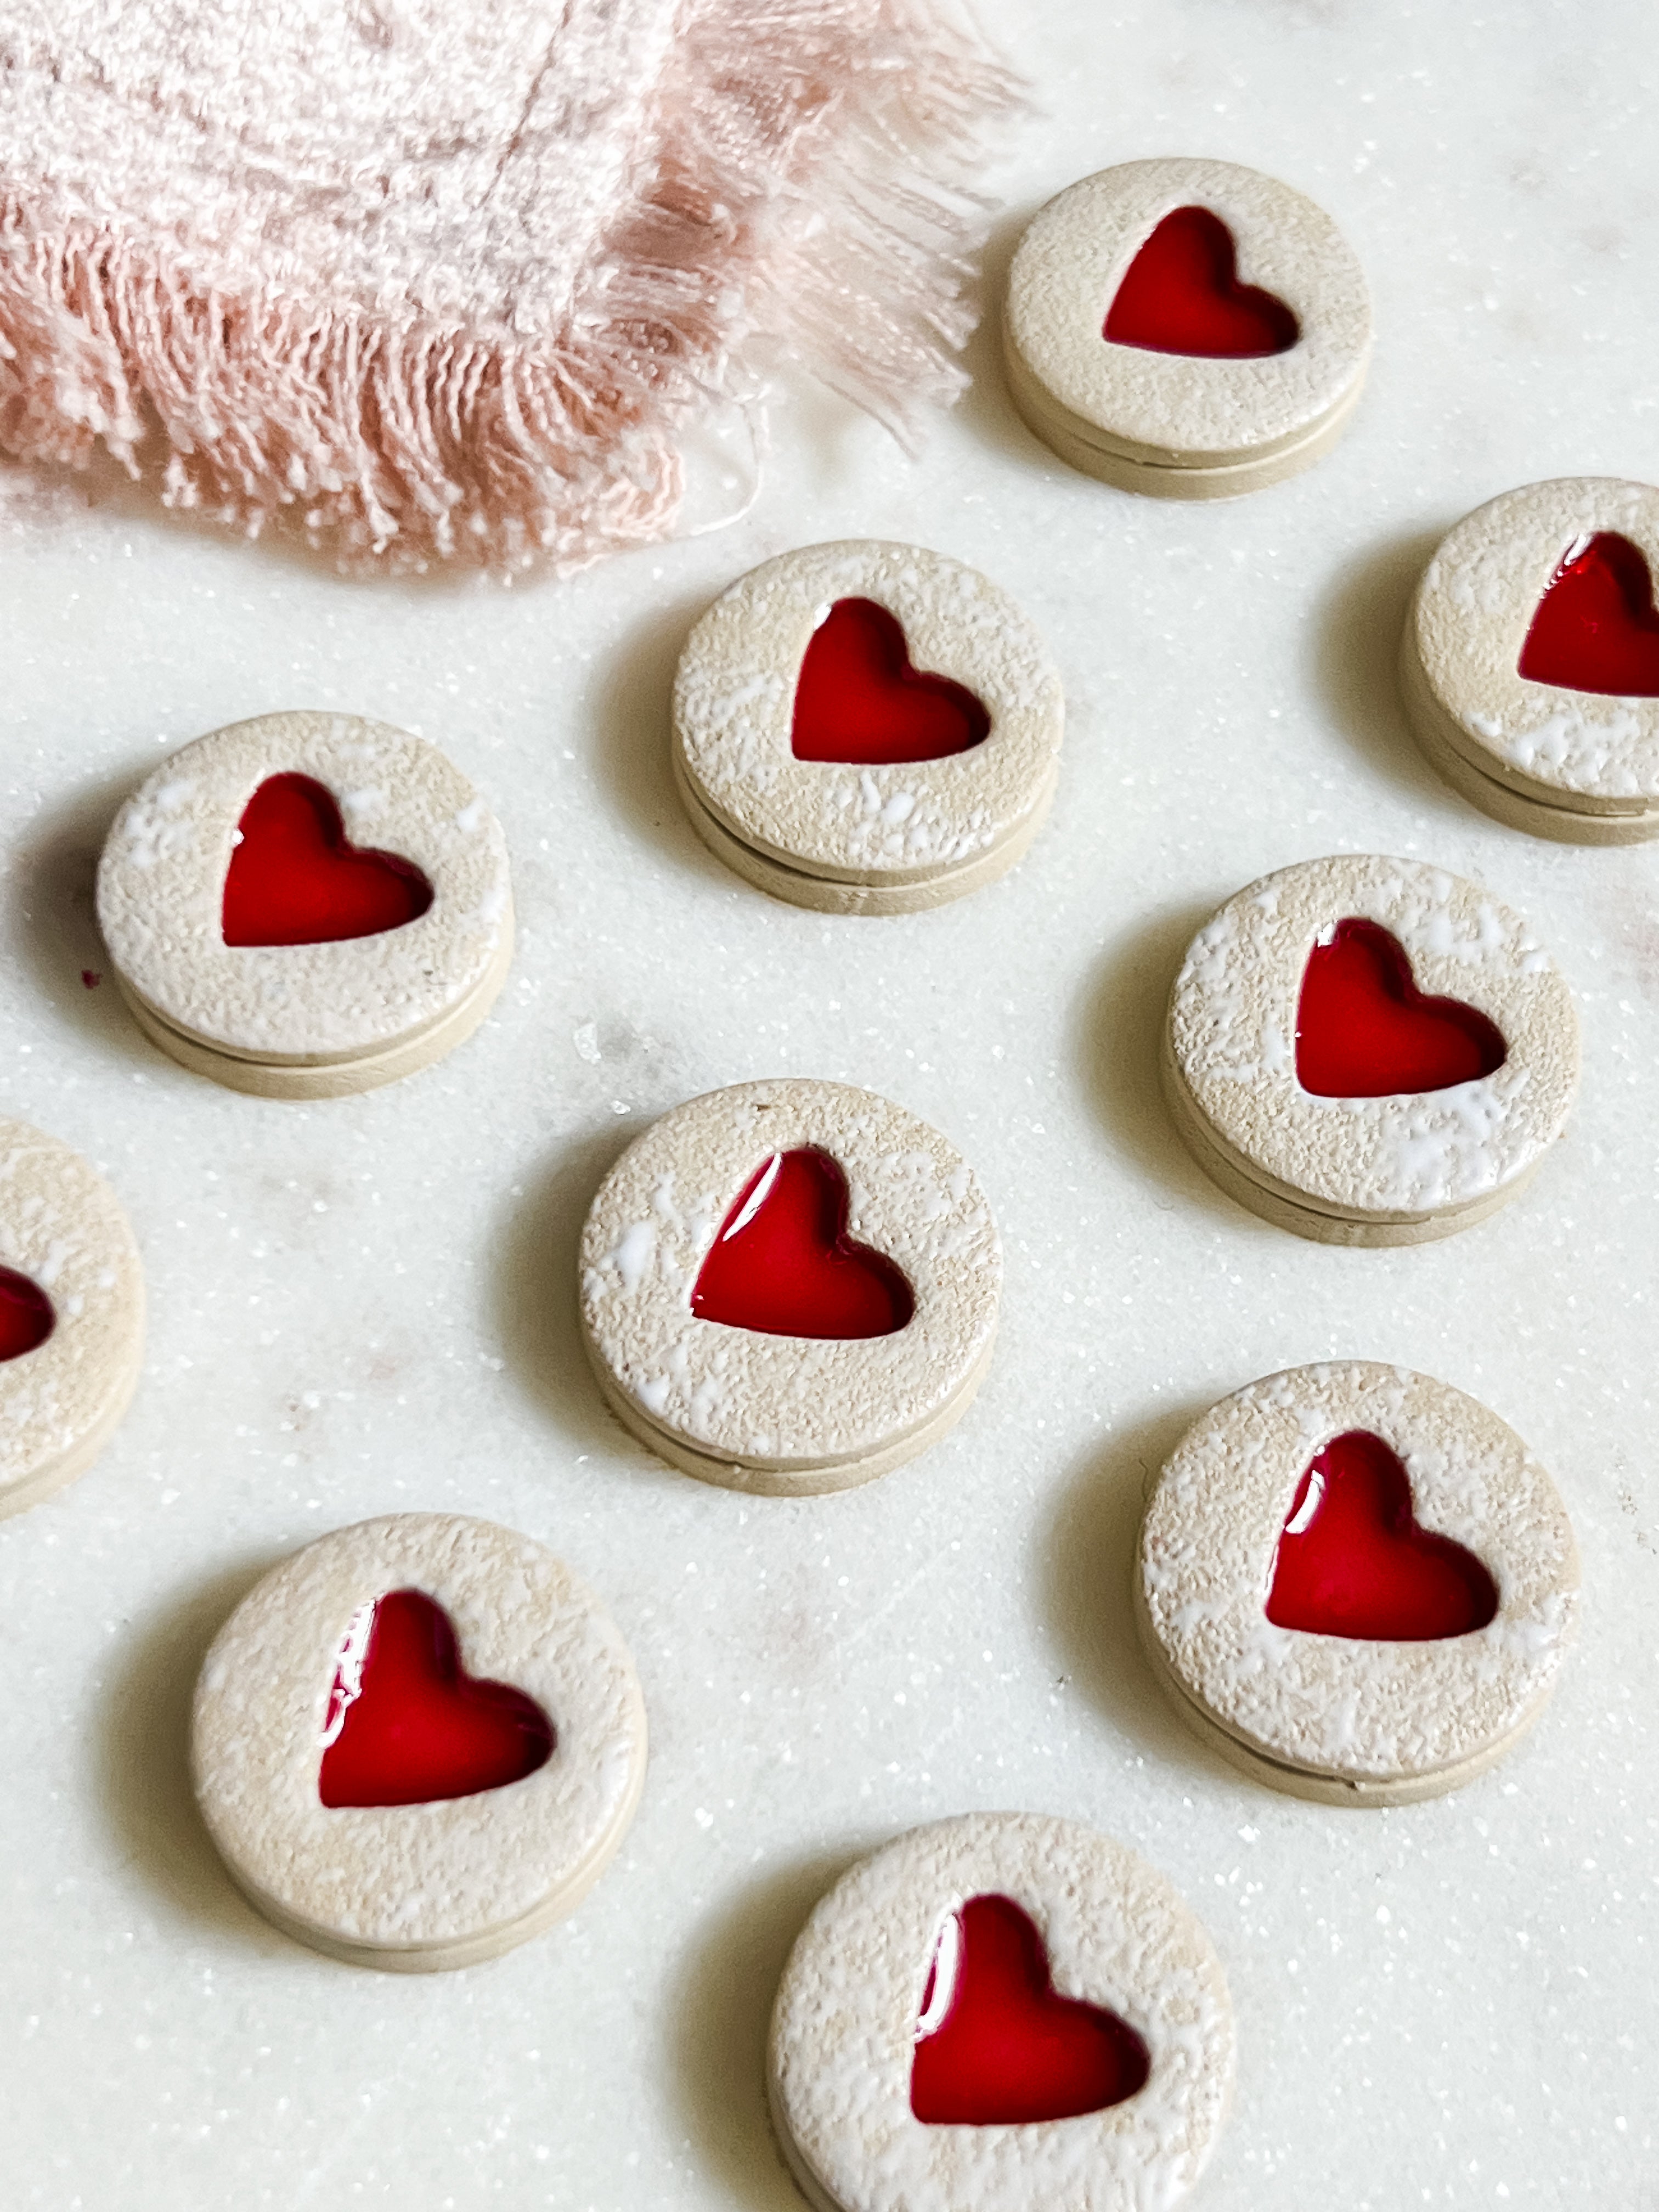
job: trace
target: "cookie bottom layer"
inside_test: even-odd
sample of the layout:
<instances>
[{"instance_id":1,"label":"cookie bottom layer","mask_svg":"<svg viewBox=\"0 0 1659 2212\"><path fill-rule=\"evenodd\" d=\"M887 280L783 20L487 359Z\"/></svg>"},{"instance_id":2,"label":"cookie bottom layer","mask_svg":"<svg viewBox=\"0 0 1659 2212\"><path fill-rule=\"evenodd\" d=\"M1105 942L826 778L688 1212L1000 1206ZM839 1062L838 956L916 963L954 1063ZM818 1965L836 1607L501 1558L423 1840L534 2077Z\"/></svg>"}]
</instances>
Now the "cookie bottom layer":
<instances>
[{"instance_id":1,"label":"cookie bottom layer","mask_svg":"<svg viewBox=\"0 0 1659 2212\"><path fill-rule=\"evenodd\" d=\"M1569 803L1557 787L1523 779L1516 770L1502 779L1470 758L1456 724L1436 699L1419 661L1409 623L1402 639L1399 671L1401 699L1418 746L1434 770L1465 799L1504 825L1556 842L1607 847L1629 846L1659 838L1659 806L1591 809Z\"/></svg>"},{"instance_id":2,"label":"cookie bottom layer","mask_svg":"<svg viewBox=\"0 0 1659 2212\"><path fill-rule=\"evenodd\" d=\"M923 878L896 884L859 883L812 874L742 841L710 811L691 780L677 744L672 748L672 768L677 791L694 830L717 859L753 886L785 902L819 912L889 916L927 910L948 903L1000 878L1023 858L1048 814L1058 775L1052 774L1037 801L1011 834L984 853Z\"/></svg>"},{"instance_id":3,"label":"cookie bottom layer","mask_svg":"<svg viewBox=\"0 0 1659 2212\"><path fill-rule=\"evenodd\" d=\"M1176 1063L1166 1024L1160 1060L1161 1084L1172 1122L1198 1164L1227 1196L1274 1225L1312 1241L1352 1247L1383 1248L1421 1243L1453 1235L1488 1218L1524 1191L1537 1172L1540 1159L1503 1186L1456 1206L1425 1213L1346 1214L1326 1209L1267 1179L1224 1141L1197 1106Z\"/></svg>"},{"instance_id":4,"label":"cookie bottom layer","mask_svg":"<svg viewBox=\"0 0 1659 2212\"><path fill-rule=\"evenodd\" d=\"M994 1344L994 1331L971 1370L944 1407L921 1425L871 1454L782 1467L712 1455L657 1425L620 1387L584 1330L584 1341L593 1372L606 1405L636 1441L677 1468L712 1485L751 1494L784 1498L829 1494L859 1487L918 1456L953 1429L971 1404L988 1369Z\"/></svg>"},{"instance_id":5,"label":"cookie bottom layer","mask_svg":"<svg viewBox=\"0 0 1659 2212\"><path fill-rule=\"evenodd\" d=\"M305 1060L264 1060L232 1053L177 1027L136 991L118 969L114 979L137 1024L153 1044L182 1066L243 1094L301 1102L356 1095L416 1073L447 1054L467 1038L484 1019L504 985L514 950L511 913L504 918L496 954L478 983L440 1019L411 1036L357 1055Z\"/></svg>"},{"instance_id":6,"label":"cookie bottom layer","mask_svg":"<svg viewBox=\"0 0 1659 2212\"><path fill-rule=\"evenodd\" d=\"M1018 354L1004 329L1004 356L1007 387L1016 410L1035 435L1066 464L1117 489L1148 496L1199 501L1237 497L1291 478L1323 457L1340 440L1359 399L1364 380L1363 373L1336 404L1297 441L1225 462L1153 460L1104 442L1103 434L1064 408L1046 392Z\"/></svg>"},{"instance_id":7,"label":"cookie bottom layer","mask_svg":"<svg viewBox=\"0 0 1659 2212\"><path fill-rule=\"evenodd\" d=\"M1544 1696L1516 1726L1468 1757L1440 1768L1379 1777L1302 1766L1277 1759L1245 1741L1193 1696L1175 1671L1152 1625L1139 1572L1135 1573L1133 1605L1139 1640L1147 1663L1178 1716L1191 1732L1235 1769L1265 1787L1309 1802L1352 1808L1397 1806L1423 1802L1451 1793L1505 1759L1533 1728L1549 1699Z\"/></svg>"},{"instance_id":8,"label":"cookie bottom layer","mask_svg":"<svg viewBox=\"0 0 1659 2212\"><path fill-rule=\"evenodd\" d=\"M63 1488L88 1470L103 1451L131 1406L142 1370L143 1346L141 1305L139 1325L136 1330L129 1362L97 1421L71 1448L31 1469L27 1474L0 1487L0 1520L23 1511Z\"/></svg>"},{"instance_id":9,"label":"cookie bottom layer","mask_svg":"<svg viewBox=\"0 0 1659 2212\"><path fill-rule=\"evenodd\" d=\"M642 1754L635 1760L629 1791L612 1823L573 1876L525 1915L471 1936L424 1944L395 1946L352 1941L294 1913L256 1884L227 1856L222 1863L252 1908L283 1933L307 1948L346 1965L406 1974L446 1972L489 1961L538 1936L574 1911L613 1859L633 1820L644 1785L647 1760Z\"/></svg>"},{"instance_id":10,"label":"cookie bottom layer","mask_svg":"<svg viewBox=\"0 0 1659 2212\"><path fill-rule=\"evenodd\" d=\"M831 2194L806 2160L786 2120L775 2075L769 2060L766 2087L769 2117L776 2145L792 2179L811 2212L854 2212Z\"/></svg>"}]
</instances>

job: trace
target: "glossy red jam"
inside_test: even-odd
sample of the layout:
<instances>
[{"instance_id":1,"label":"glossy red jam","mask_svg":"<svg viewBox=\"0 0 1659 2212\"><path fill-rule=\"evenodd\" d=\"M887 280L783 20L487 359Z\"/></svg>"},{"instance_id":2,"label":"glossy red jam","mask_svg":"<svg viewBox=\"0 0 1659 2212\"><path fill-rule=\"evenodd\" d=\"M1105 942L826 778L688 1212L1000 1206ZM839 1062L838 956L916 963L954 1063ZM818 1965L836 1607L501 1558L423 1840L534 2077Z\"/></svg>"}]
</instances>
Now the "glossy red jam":
<instances>
[{"instance_id":1,"label":"glossy red jam","mask_svg":"<svg viewBox=\"0 0 1659 2212\"><path fill-rule=\"evenodd\" d=\"M1042 1936L1027 1912L1006 1895L983 1894L969 1899L944 1921L926 1984L912 2063L910 2102L915 2118L927 2124L983 2125L1052 2122L1102 2110L1132 2097L1145 2085L1150 2069L1149 2051L1140 2036L1114 2012L1054 1991Z\"/></svg>"},{"instance_id":2,"label":"glossy red jam","mask_svg":"<svg viewBox=\"0 0 1659 2212\"><path fill-rule=\"evenodd\" d=\"M921 762L960 753L982 742L990 732L990 715L980 700L960 683L912 667L902 627L891 613L871 599L855 598L836 601L811 635L799 669L793 708L792 745L795 757L807 761L873 764Z\"/></svg>"},{"instance_id":3,"label":"glossy red jam","mask_svg":"<svg viewBox=\"0 0 1659 2212\"><path fill-rule=\"evenodd\" d=\"M470 1676L461 1666L454 1628L443 1608L420 1590L404 1589L389 1593L359 1610L346 1632L331 1685L319 1777L320 1802L330 1808L403 1806L470 1796L512 1784L545 1765L554 1749L556 1731L540 1705L515 1687Z\"/></svg>"},{"instance_id":4,"label":"glossy red jam","mask_svg":"<svg viewBox=\"0 0 1659 2212\"><path fill-rule=\"evenodd\" d=\"M906 1327L914 1314L914 1296L905 1276L890 1259L851 1238L847 1231L848 1197L845 1174L831 1155L814 1146L771 1154L746 1184L724 1221L700 1273L691 1296L692 1312L702 1320L770 1334L819 1339L857 1339L887 1335Z\"/></svg>"},{"instance_id":5,"label":"glossy red jam","mask_svg":"<svg viewBox=\"0 0 1659 2212\"><path fill-rule=\"evenodd\" d=\"M358 939L398 928L428 911L434 894L424 874L410 862L388 853L356 848L347 841L338 805L324 785L303 775L286 773L270 777L256 789L242 815L224 886L222 927L224 943L234 946L291 945Z\"/></svg>"},{"instance_id":6,"label":"glossy red jam","mask_svg":"<svg viewBox=\"0 0 1659 2212\"><path fill-rule=\"evenodd\" d=\"M1175 210L1158 222L1133 259L1110 304L1102 334L1109 343L1165 353L1213 358L1257 358L1286 352L1298 342L1298 319L1284 301L1263 288L1241 285L1237 277L1235 241L1227 223L1208 209L1190 205Z\"/></svg>"},{"instance_id":7,"label":"glossy red jam","mask_svg":"<svg viewBox=\"0 0 1659 2212\"><path fill-rule=\"evenodd\" d=\"M1659 697L1659 617L1646 558L1636 545L1618 532L1599 532L1570 548L1549 581L1530 624L1519 659L1518 674L1531 681L1586 692L1626 696Z\"/></svg>"},{"instance_id":8,"label":"glossy red jam","mask_svg":"<svg viewBox=\"0 0 1659 2212\"><path fill-rule=\"evenodd\" d=\"M0 1267L0 1363L14 1360L35 1349L51 1335L55 1325L55 1311L46 1293L30 1278L9 1267Z\"/></svg>"},{"instance_id":9,"label":"glossy red jam","mask_svg":"<svg viewBox=\"0 0 1659 2212\"><path fill-rule=\"evenodd\" d=\"M1395 1641L1428 1641L1462 1636L1487 1626L1498 1611L1498 1597L1492 1575L1474 1554L1449 1538L1425 1530L1416 1523L1407 1471L1394 1451L1375 1434L1354 1430L1336 1438L1313 1461L1301 1479L1279 1543L1266 1610L1269 1620L1282 1627L1342 1638Z\"/></svg>"},{"instance_id":10,"label":"glossy red jam","mask_svg":"<svg viewBox=\"0 0 1659 2212\"><path fill-rule=\"evenodd\" d=\"M1508 1051L1501 1033L1486 1014L1455 999L1424 996L1414 985L1409 958L1392 933L1373 921L1347 917L1323 933L1310 955L1300 993L1296 1030L1296 1077L1304 1090L1320 1097L1358 1097L1434 1091L1488 1075L1504 1064Z\"/></svg>"}]
</instances>

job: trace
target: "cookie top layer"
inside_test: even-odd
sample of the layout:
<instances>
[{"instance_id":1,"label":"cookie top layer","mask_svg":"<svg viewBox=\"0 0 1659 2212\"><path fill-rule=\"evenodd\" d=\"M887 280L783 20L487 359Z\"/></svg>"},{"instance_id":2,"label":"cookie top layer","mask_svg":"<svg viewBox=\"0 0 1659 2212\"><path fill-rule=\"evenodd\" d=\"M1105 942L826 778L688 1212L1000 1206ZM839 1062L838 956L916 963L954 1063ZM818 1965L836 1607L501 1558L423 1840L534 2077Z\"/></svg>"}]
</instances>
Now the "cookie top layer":
<instances>
[{"instance_id":1,"label":"cookie top layer","mask_svg":"<svg viewBox=\"0 0 1659 2212\"><path fill-rule=\"evenodd\" d=\"M341 714L296 711L259 717L198 738L170 757L121 807L105 844L96 884L99 922L121 979L170 1024L229 1054L267 1060L331 1060L380 1048L426 1030L484 981L512 915L506 842L497 819L465 777L431 744L389 726ZM434 896L419 919L375 935L317 944L232 945L223 940L224 884L244 811L259 786L282 774L301 774L324 785L337 803L352 845L394 853L425 874Z\"/></svg>"},{"instance_id":2,"label":"cookie top layer","mask_svg":"<svg viewBox=\"0 0 1659 2212\"><path fill-rule=\"evenodd\" d=\"M1422 1776L1479 1757L1523 1728L1549 1692L1576 1630L1580 1575L1572 1531L1555 1486L1516 1433L1479 1401L1432 1378L1376 1362L1313 1364L1267 1377L1217 1404L1188 1431L1163 1471L1146 1512L1139 1568L1146 1618L1179 1686L1227 1731L1269 1759L1307 1771L1382 1782ZM1472 1551L1497 1583L1498 1613L1485 1627L1429 1641L1376 1641L1277 1626L1265 1607L1281 1535L1309 1465L1335 1438L1355 1430L1379 1437L1406 1466L1417 1525Z\"/></svg>"},{"instance_id":3,"label":"cookie top layer","mask_svg":"<svg viewBox=\"0 0 1659 2212\"><path fill-rule=\"evenodd\" d=\"M1297 443L1348 396L1365 371L1372 337L1369 296L1358 262L1329 216L1295 189L1248 167L1212 160L1164 158L1124 163L1079 180L1042 208L1024 233L1012 264L1006 309L1006 340L1048 398L1116 452L1152 462L1204 467ZM1257 358L1213 358L1164 353L1107 342L1103 332L1107 313L1134 257L1164 216L1186 205L1200 205L1223 219L1235 240L1238 281L1273 292L1295 313L1300 335L1289 350Z\"/></svg>"},{"instance_id":4,"label":"cookie top layer","mask_svg":"<svg viewBox=\"0 0 1659 2212\"><path fill-rule=\"evenodd\" d=\"M789 551L742 576L699 619L681 656L673 694L674 739L697 795L739 839L801 869L853 882L915 882L991 851L1015 832L1049 793L1062 738L1064 708L1060 679L1041 637L1012 598L979 572L927 549L879 541L842 541ZM792 742L797 684L808 643L833 606L848 599L871 599L899 622L913 668L963 685L989 714L989 735L967 750L931 760L867 764L796 758Z\"/></svg>"},{"instance_id":5,"label":"cookie top layer","mask_svg":"<svg viewBox=\"0 0 1659 2212\"><path fill-rule=\"evenodd\" d=\"M642 1781L646 1726L637 1679L624 1641L591 1591L542 1545L482 1519L409 1513L365 1522L320 1538L267 1574L231 1615L206 1656L195 1695L191 1752L197 1792L210 1832L241 1885L278 1920L324 1943L398 1952L471 1942L493 1950L532 1931L565 1894L572 1905L626 1828ZM328 1808L319 1797L319 1771L336 1669L352 1623L367 1605L405 1587L420 1590L448 1613L467 1674L508 1684L538 1703L552 1723L556 1740L547 1764L510 1785L428 1803Z\"/></svg>"},{"instance_id":6,"label":"cookie top layer","mask_svg":"<svg viewBox=\"0 0 1659 2212\"><path fill-rule=\"evenodd\" d=\"M911 1832L854 1868L818 1904L793 1947L780 1986L770 2030L769 2067L774 2107L795 2155L826 2201L853 2212L1129 2212L1176 2203L1200 2175L1225 2115L1234 2067L1232 2012L1221 1965L1202 1926L1169 1883L1134 1852L1076 1822L1030 1814L975 1814ZM1143 2039L1152 2064L1144 2087L1122 2102L1081 2117L1017 2125L926 2124L911 2110L911 2070L924 1998L945 1919L970 1898L988 1893L1011 1898L1037 1926L1055 1992L1110 2008Z\"/></svg>"},{"instance_id":7,"label":"cookie top layer","mask_svg":"<svg viewBox=\"0 0 1659 2212\"><path fill-rule=\"evenodd\" d=\"M994 1333L1001 1278L1000 1247L984 1192L971 1168L941 1133L900 1106L856 1087L799 1078L743 1084L692 1100L666 1114L628 1149L599 1187L584 1227L580 1259L581 1316L591 1348L615 1383L656 1425L709 1455L780 1470L866 1455L918 1429L943 1409L975 1372ZM773 1157L802 1147L828 1152L847 1178L847 1234L898 1268L915 1298L909 1322L890 1334L842 1339L771 1334L697 1317L690 1301L705 1261L739 1196Z\"/></svg>"},{"instance_id":8,"label":"cookie top layer","mask_svg":"<svg viewBox=\"0 0 1659 2212\"><path fill-rule=\"evenodd\" d=\"M1256 1175L1288 1194L1350 1218L1412 1219L1467 1204L1528 1174L1565 1127L1578 1080L1578 1027L1566 982L1521 917L1479 885L1424 863L1370 855L1342 855L1298 864L1245 887L1194 939L1172 989L1167 1031L1176 1072L1206 1122ZM1316 1097L1297 1077L1297 1014L1310 957L1323 934L1346 918L1376 922L1398 940L1421 994L1454 999L1486 1016L1502 1035L1507 1055L1493 1073L1437 1091L1355 1097Z\"/></svg>"},{"instance_id":9,"label":"cookie top layer","mask_svg":"<svg viewBox=\"0 0 1659 2212\"><path fill-rule=\"evenodd\" d=\"M140 1256L125 1212L106 1182L72 1148L21 1121L0 1120L0 1264L29 1279L52 1302L52 1333L33 1349L0 1363L0 1513L51 1488L53 1463L72 1458L115 1419L131 1392L142 1350L144 1297Z\"/></svg>"},{"instance_id":10,"label":"cookie top layer","mask_svg":"<svg viewBox=\"0 0 1659 2212\"><path fill-rule=\"evenodd\" d=\"M1608 695L1528 679L1519 672L1523 647L1540 602L1560 570L1602 532L1621 536L1645 559L1650 580L1659 573L1659 489L1618 478L1549 480L1505 493L1461 520L1443 540L1424 574L1413 601L1407 634L1434 701L1454 726L1461 750L1490 774L1561 794L1563 800L1638 811L1659 800L1659 697Z\"/></svg>"}]
</instances>

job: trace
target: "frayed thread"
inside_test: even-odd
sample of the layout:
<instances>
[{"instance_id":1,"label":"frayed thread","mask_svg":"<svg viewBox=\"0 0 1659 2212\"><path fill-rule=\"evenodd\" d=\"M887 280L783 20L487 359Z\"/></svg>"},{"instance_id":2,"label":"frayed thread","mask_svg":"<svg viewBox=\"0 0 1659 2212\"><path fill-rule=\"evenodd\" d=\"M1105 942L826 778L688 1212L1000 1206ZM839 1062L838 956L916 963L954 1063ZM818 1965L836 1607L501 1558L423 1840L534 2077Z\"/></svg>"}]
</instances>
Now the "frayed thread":
<instances>
[{"instance_id":1,"label":"frayed thread","mask_svg":"<svg viewBox=\"0 0 1659 2212\"><path fill-rule=\"evenodd\" d=\"M551 342L527 343L499 328L464 327L355 305L210 289L191 276L187 247L88 220L43 227L25 184L0 179L0 447L21 461L85 465L100 441L139 479L159 476L162 500L249 532L282 521L349 568L421 570L438 562L568 571L670 531L682 492L676 433L700 406L753 392L763 365L780 354L799 361L911 443L927 408L954 398L965 380L951 356L973 327L969 261L986 215L970 185L986 127L1021 103L1022 88L945 0L700 0L679 34L655 99L636 179L587 269L565 326ZM146 465L158 437L167 459Z\"/></svg>"}]
</instances>

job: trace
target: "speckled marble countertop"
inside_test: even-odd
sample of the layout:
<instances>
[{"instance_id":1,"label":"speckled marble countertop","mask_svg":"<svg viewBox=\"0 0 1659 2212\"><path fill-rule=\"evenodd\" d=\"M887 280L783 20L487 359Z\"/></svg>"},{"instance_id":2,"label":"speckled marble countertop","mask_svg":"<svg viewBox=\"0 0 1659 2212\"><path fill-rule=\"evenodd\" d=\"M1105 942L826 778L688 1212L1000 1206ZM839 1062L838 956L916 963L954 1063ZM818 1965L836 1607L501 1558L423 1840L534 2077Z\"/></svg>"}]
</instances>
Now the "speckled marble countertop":
<instances>
[{"instance_id":1,"label":"speckled marble countertop","mask_svg":"<svg viewBox=\"0 0 1659 2212\"><path fill-rule=\"evenodd\" d=\"M1331 0L1027 0L1000 27L1047 103L999 173L994 275L1022 219L1057 186L1113 159L1203 151L1275 170L1337 215L1372 278L1380 338L1369 392L1336 455L1291 484L1213 510L1139 502L1066 471L1018 425L982 337L975 391L913 464L862 417L801 392L781 404L765 491L739 526L556 585L367 586L151 515L118 489L11 495L0 516L7 647L0 799L0 1109L39 1121L103 1164L133 1213L153 1295L148 1370L116 1445L72 1491L2 1528L4 2197L51 2212L367 2205L786 2212L797 2203L766 2131L760 2054L776 1972L810 1903L850 1858L917 1820L985 1806L1086 1818L1150 1856L1203 1912L1226 1962L1241 2023L1237 2110L1199 2200L1206 2208L1652 2207L1659 2109L1655 1658L1659 852L1558 849L1486 823L1436 781L1406 736L1391 674L1407 587L1439 533L1498 489L1552 473L1659 474L1653 19L1642 0L1462 10ZM493 1966L414 1984L329 1965L270 1932L234 1893L192 1813L184 1763L186 1697L206 1641L256 1574L313 1534L399 1506L483 1512L550 1542L604 1594L640 1661L654 1740L644 1806L619 1862L568 1925ZM1257 1374L1332 1354L1399 1359L1474 1392L1521 1431L1565 1492L1585 1557L1587 1632L1550 1713L1514 1761L1443 1803L1345 1815L1259 1792L1201 1752L1165 1707L1134 1647L1127 1574L1142 1485L1197 1411ZM982 1171L1008 1246L1003 1337L981 1401L944 1445L866 1492L787 1504L707 1490L644 1456L604 1413L577 1342L574 1251L587 1199L623 1139L683 1096L757 1074L803 1072L871 1085L936 1121ZM1528 915L1577 988L1587 1052L1581 1110L1534 1190L1488 1225L1425 1249L1357 1253L1304 1245L1232 1208L1180 1151L1156 1092L1157 1019L1173 963L1196 923L1252 876L1330 849L1392 850L1481 878ZM490 1024L442 1066L360 1101L300 1109L222 1093L154 1056L98 972L91 864L116 802L167 747L234 719L296 704L352 709L430 735L486 790L508 829L522 938ZM683 821L670 783L665 714L672 661L694 615L740 569L794 543L854 533L915 538L979 565L1021 599L1060 659L1071 720L1054 819L1015 876L957 907L900 921L831 921L774 905L720 870Z\"/></svg>"}]
</instances>

